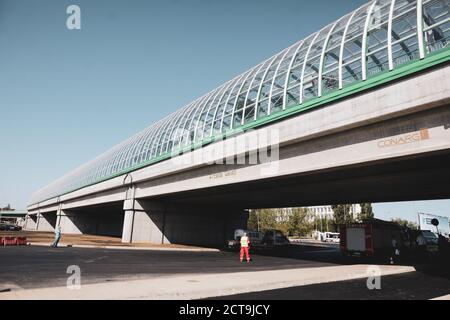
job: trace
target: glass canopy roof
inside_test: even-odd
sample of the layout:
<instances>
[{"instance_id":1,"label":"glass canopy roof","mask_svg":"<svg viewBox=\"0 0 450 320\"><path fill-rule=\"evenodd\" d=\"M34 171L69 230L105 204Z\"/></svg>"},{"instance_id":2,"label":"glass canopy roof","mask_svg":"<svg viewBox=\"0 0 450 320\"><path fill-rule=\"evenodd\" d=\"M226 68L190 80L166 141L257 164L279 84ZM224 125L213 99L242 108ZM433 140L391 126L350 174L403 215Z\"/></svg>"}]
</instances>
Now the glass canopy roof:
<instances>
[{"instance_id":1,"label":"glass canopy roof","mask_svg":"<svg viewBox=\"0 0 450 320\"><path fill-rule=\"evenodd\" d=\"M34 204L111 178L156 162L183 149L201 145L204 141L230 132L257 121L288 110L333 92L341 90L358 82L362 82L378 74L396 69L400 66L422 59L449 46L450 26L450 0L377 0L370 2L270 58L152 125L93 160L47 186L34 194L30 202Z\"/></svg>"}]
</instances>

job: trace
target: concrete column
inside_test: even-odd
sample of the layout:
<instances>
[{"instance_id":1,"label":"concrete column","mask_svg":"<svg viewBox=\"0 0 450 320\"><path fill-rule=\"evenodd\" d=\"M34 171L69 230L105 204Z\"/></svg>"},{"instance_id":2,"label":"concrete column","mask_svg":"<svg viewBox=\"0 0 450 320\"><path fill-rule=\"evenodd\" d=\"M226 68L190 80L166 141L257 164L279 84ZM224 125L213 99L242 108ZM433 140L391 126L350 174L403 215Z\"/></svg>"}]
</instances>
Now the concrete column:
<instances>
[{"instance_id":1,"label":"concrete column","mask_svg":"<svg viewBox=\"0 0 450 320\"><path fill-rule=\"evenodd\" d=\"M83 234L83 233L80 229L75 223L76 215L77 214L73 214L69 211L64 210L60 210L58 219L57 224L57 225L61 226L61 232L64 234Z\"/></svg>"},{"instance_id":2,"label":"concrete column","mask_svg":"<svg viewBox=\"0 0 450 320\"><path fill-rule=\"evenodd\" d=\"M56 226L55 226L56 228L60 226L61 224L61 219L62 211L61 207L60 207L57 212L56 215L57 215Z\"/></svg>"},{"instance_id":3,"label":"concrete column","mask_svg":"<svg viewBox=\"0 0 450 320\"><path fill-rule=\"evenodd\" d=\"M56 213L46 213L44 214L39 212L38 217L37 231L49 232L53 232L54 230L54 228L51 221L49 220L52 218L51 215L56 215Z\"/></svg>"},{"instance_id":4,"label":"concrete column","mask_svg":"<svg viewBox=\"0 0 450 320\"><path fill-rule=\"evenodd\" d=\"M163 244L171 244L172 242L165 236L164 231L164 213L152 211L136 210L134 217L134 222L132 240L133 243L140 243Z\"/></svg>"},{"instance_id":5,"label":"concrete column","mask_svg":"<svg viewBox=\"0 0 450 320\"><path fill-rule=\"evenodd\" d=\"M53 232L54 230L54 225L56 218L56 212L50 213L46 212L48 213L38 213L36 217L36 231L49 232Z\"/></svg>"},{"instance_id":6,"label":"concrete column","mask_svg":"<svg viewBox=\"0 0 450 320\"><path fill-rule=\"evenodd\" d=\"M36 220L35 231L38 231L39 229L39 227L41 216L39 212L36 216Z\"/></svg>"},{"instance_id":7,"label":"concrete column","mask_svg":"<svg viewBox=\"0 0 450 320\"><path fill-rule=\"evenodd\" d=\"M36 225L37 223L37 215L32 215L28 214L26 218L26 221L24 229L27 230L31 231L35 231L37 227Z\"/></svg>"},{"instance_id":8,"label":"concrete column","mask_svg":"<svg viewBox=\"0 0 450 320\"><path fill-rule=\"evenodd\" d=\"M126 211L125 211L123 227L122 239L122 243L132 243L133 228L135 212L134 210L128 210Z\"/></svg>"}]
</instances>

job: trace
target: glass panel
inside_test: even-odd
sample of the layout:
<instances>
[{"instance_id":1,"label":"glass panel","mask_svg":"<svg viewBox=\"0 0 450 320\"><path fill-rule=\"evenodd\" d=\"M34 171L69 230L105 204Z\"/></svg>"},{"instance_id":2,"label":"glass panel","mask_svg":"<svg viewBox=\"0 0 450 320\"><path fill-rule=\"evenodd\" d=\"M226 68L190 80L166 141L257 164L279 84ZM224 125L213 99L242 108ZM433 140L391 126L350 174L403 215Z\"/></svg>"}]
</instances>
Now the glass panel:
<instances>
[{"instance_id":1,"label":"glass panel","mask_svg":"<svg viewBox=\"0 0 450 320\"><path fill-rule=\"evenodd\" d=\"M253 69L246 72L243 76L236 84L231 92L227 102L226 103L223 115L223 118L227 120L223 122L221 132L225 132L231 129L231 118L237 98L238 94L239 94L240 90L247 78L254 70ZM230 118L228 121L228 117Z\"/></svg>"},{"instance_id":2,"label":"glass panel","mask_svg":"<svg viewBox=\"0 0 450 320\"><path fill-rule=\"evenodd\" d=\"M303 102L307 101L307 100L318 96L319 73L321 54L322 56L323 46L332 26L328 26L323 30L321 32L317 38L311 49L307 59L303 82Z\"/></svg>"},{"instance_id":3,"label":"glass panel","mask_svg":"<svg viewBox=\"0 0 450 320\"><path fill-rule=\"evenodd\" d=\"M208 100L210 96L211 95L206 95L200 102L196 107L191 118L189 125L186 130L185 126L186 131L183 137L184 145L186 145L196 142L194 141L195 137L195 131L197 127L199 124L201 114L205 107L205 105Z\"/></svg>"},{"instance_id":4,"label":"glass panel","mask_svg":"<svg viewBox=\"0 0 450 320\"><path fill-rule=\"evenodd\" d=\"M195 125L194 130L194 138L195 142L200 142L203 138L203 130L206 123L206 117L209 111L209 109L213 103L216 96L219 92L221 90L215 90L208 98L204 103L200 116Z\"/></svg>"},{"instance_id":5,"label":"glass panel","mask_svg":"<svg viewBox=\"0 0 450 320\"><path fill-rule=\"evenodd\" d=\"M286 49L278 55L269 68L266 74L261 87L259 97L259 101L257 107L257 117L260 118L268 115L269 100L268 101L272 85L273 78L280 62L285 53L289 49Z\"/></svg>"},{"instance_id":6,"label":"glass panel","mask_svg":"<svg viewBox=\"0 0 450 320\"><path fill-rule=\"evenodd\" d=\"M323 94L335 90L339 88L339 61L342 39L347 25L351 15L349 15L340 21L335 27L330 37L327 47L324 60L324 64L322 78L322 90Z\"/></svg>"},{"instance_id":7,"label":"glass panel","mask_svg":"<svg viewBox=\"0 0 450 320\"><path fill-rule=\"evenodd\" d=\"M241 125L242 117L243 110L246 102L246 96L247 98L249 88L253 81L254 77L261 68L264 65L260 65L254 69L249 75L245 81L240 91L237 99L235 103L236 104L234 108L235 109L234 113L234 117L236 117L237 118L233 120L233 128L241 126Z\"/></svg>"},{"instance_id":8,"label":"glass panel","mask_svg":"<svg viewBox=\"0 0 450 320\"><path fill-rule=\"evenodd\" d=\"M409 62L418 59L419 55L417 35L417 22L416 1L410 3L408 0L398 0L394 9L393 30L393 54L394 66L398 66Z\"/></svg>"},{"instance_id":9,"label":"glass panel","mask_svg":"<svg viewBox=\"0 0 450 320\"><path fill-rule=\"evenodd\" d=\"M384 71L389 70L389 63L387 43L388 41L388 30L389 16L391 4L391 0L378 0L373 12L371 18L368 30L367 55L367 71L368 77Z\"/></svg>"},{"instance_id":10,"label":"glass panel","mask_svg":"<svg viewBox=\"0 0 450 320\"><path fill-rule=\"evenodd\" d=\"M284 89L286 81L287 72L291 61L297 49L301 45L302 41L290 47L288 51L285 54L285 55L279 63L272 83L271 94L271 98L269 107L270 113L274 113L278 112L282 110L284 105L283 100Z\"/></svg>"},{"instance_id":11,"label":"glass panel","mask_svg":"<svg viewBox=\"0 0 450 320\"><path fill-rule=\"evenodd\" d=\"M238 84L239 80L245 75L240 75L242 76L238 77L234 80L232 82L220 99L215 111L214 122L213 130L211 134L212 135L220 134L221 132L221 126L223 115L227 101L230 96L233 89Z\"/></svg>"},{"instance_id":12,"label":"glass panel","mask_svg":"<svg viewBox=\"0 0 450 320\"><path fill-rule=\"evenodd\" d=\"M348 32L345 40L343 56L343 87L347 86L353 82L362 80L361 58L362 56L362 40L369 6L371 2L365 6L359 9L353 18L349 26Z\"/></svg>"},{"instance_id":13,"label":"glass panel","mask_svg":"<svg viewBox=\"0 0 450 320\"><path fill-rule=\"evenodd\" d=\"M449 47L450 37L450 0L436 0L428 2L424 6L424 21L426 30L425 34L427 46L427 52L430 53ZM433 27L431 29L427 30L429 27Z\"/></svg>"},{"instance_id":14,"label":"glass panel","mask_svg":"<svg viewBox=\"0 0 450 320\"><path fill-rule=\"evenodd\" d=\"M197 100L194 104L189 113L188 113L183 125L179 128L180 132L179 147L183 148L192 142L194 137L193 131L190 130L192 123L196 113L198 113L204 97L203 98L197 99Z\"/></svg>"},{"instance_id":15,"label":"glass panel","mask_svg":"<svg viewBox=\"0 0 450 320\"><path fill-rule=\"evenodd\" d=\"M264 79L269 68L272 64L276 58L272 58L267 60L262 67L257 73L254 78L249 90L246 103L245 109L245 118L244 122L247 123L254 120L255 110L255 104L257 99L258 93L261 83Z\"/></svg>"},{"instance_id":16,"label":"glass panel","mask_svg":"<svg viewBox=\"0 0 450 320\"><path fill-rule=\"evenodd\" d=\"M229 81L226 85L222 86L222 88L216 95L212 101L205 120L205 125L201 133L201 139L203 139L207 138L211 136L212 123L220 102L226 91L229 88L233 81Z\"/></svg>"},{"instance_id":17,"label":"glass panel","mask_svg":"<svg viewBox=\"0 0 450 320\"><path fill-rule=\"evenodd\" d=\"M301 48L298 52L295 58L291 69L289 73L288 86L287 94L286 109L296 105L300 104L300 95L299 90L303 65L305 57L309 47L310 47L311 43L314 39L314 35L312 35L305 40Z\"/></svg>"}]
</instances>

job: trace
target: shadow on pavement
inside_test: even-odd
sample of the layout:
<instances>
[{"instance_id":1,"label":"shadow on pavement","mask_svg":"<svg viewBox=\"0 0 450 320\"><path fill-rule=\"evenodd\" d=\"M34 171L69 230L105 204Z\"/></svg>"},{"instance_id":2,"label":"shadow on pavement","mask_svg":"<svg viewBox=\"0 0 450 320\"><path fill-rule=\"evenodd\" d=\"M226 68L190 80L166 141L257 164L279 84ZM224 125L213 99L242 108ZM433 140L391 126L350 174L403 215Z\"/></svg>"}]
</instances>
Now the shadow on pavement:
<instances>
[{"instance_id":1,"label":"shadow on pavement","mask_svg":"<svg viewBox=\"0 0 450 320\"><path fill-rule=\"evenodd\" d=\"M234 300L428 300L444 296L450 294L450 280L437 277L431 277L427 275L416 272L387 276L381 277L381 288L378 290L369 290L367 286L367 279L361 279L346 281L335 282L267 291L213 298L210 300L225 300L229 299Z\"/></svg>"}]
</instances>

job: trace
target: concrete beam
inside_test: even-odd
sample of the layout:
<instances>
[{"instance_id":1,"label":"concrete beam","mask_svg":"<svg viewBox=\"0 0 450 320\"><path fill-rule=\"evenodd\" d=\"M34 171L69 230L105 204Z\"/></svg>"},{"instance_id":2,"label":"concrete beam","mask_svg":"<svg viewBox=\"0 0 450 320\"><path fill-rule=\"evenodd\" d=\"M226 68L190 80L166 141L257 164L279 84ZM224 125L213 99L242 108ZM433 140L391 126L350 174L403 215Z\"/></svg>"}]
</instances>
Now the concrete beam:
<instances>
[{"instance_id":1,"label":"concrete beam","mask_svg":"<svg viewBox=\"0 0 450 320\"><path fill-rule=\"evenodd\" d=\"M395 119L387 120L380 124L376 124L312 140L284 146L279 151L280 161L273 163L272 172L266 164L252 165L215 165L196 169L186 173L162 178L137 184L135 196L139 198L156 197L198 190L236 185L252 182L278 180L292 176L342 168L356 168L362 165L372 163L379 167L388 162L398 159L424 156L433 152L450 152L450 130L447 125L450 121L450 105ZM278 185L274 184L272 189L276 190Z\"/></svg>"}]
</instances>

